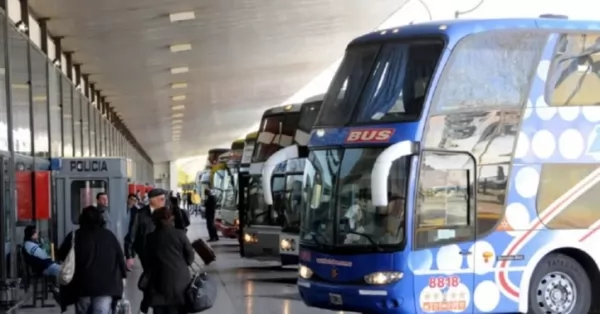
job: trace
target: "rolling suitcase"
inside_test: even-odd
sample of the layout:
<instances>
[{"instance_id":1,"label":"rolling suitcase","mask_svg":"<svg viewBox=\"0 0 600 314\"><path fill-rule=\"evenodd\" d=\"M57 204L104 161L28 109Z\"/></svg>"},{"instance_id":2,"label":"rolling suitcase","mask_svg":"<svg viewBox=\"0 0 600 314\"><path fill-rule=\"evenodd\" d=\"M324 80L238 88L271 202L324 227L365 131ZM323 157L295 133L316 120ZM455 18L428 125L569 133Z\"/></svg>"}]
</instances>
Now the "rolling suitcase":
<instances>
[{"instance_id":1,"label":"rolling suitcase","mask_svg":"<svg viewBox=\"0 0 600 314\"><path fill-rule=\"evenodd\" d=\"M216 260L216 256L213 249L202 239L198 239L192 242L192 246L196 252L200 257L203 261L205 265L208 265Z\"/></svg>"}]
</instances>

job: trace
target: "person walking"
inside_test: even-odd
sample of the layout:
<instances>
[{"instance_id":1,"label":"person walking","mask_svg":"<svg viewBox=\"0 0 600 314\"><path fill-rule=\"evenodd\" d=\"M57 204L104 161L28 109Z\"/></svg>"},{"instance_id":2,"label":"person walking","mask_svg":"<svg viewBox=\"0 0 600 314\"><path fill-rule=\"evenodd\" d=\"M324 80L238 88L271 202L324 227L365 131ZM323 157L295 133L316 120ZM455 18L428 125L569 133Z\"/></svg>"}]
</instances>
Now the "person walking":
<instances>
[{"instance_id":1,"label":"person walking","mask_svg":"<svg viewBox=\"0 0 600 314\"><path fill-rule=\"evenodd\" d=\"M152 217L152 212L157 209L165 206L166 198L166 194L164 190L160 189L153 189L148 193L149 204L137 210L134 220L129 226L127 235L126 235L124 243L127 269L131 270L134 264L134 260L136 256L139 258L143 271L146 269L146 259L144 255L145 251L144 251L147 235L154 231L155 227ZM145 314L148 310L148 305L144 296L139 309Z\"/></svg>"},{"instance_id":2,"label":"person walking","mask_svg":"<svg viewBox=\"0 0 600 314\"><path fill-rule=\"evenodd\" d=\"M95 207L90 206L83 209L79 217L79 229L68 234L59 248L57 256L59 261L64 261L72 248L74 246L75 258L75 270L71 282L66 286L61 287L61 306L64 312L67 306L75 303L75 314L85 314L89 313L100 314L111 314L115 303L123 296L123 282L126 277L126 268L124 254L118 239L109 229L105 228L106 222L101 211Z\"/></svg>"},{"instance_id":3,"label":"person walking","mask_svg":"<svg viewBox=\"0 0 600 314\"><path fill-rule=\"evenodd\" d=\"M206 189L205 192L206 197L205 204L205 211L207 228L209 235L208 241L211 242L219 241L219 238L215 224L216 208L217 204L216 197L211 193L210 189Z\"/></svg>"},{"instance_id":4,"label":"person walking","mask_svg":"<svg viewBox=\"0 0 600 314\"><path fill-rule=\"evenodd\" d=\"M186 231L188 226L190 225L190 220L188 212L180 208L178 199L175 197L171 197L170 200L170 207L172 211L172 213L174 217L174 224L176 229L178 229Z\"/></svg>"},{"instance_id":5,"label":"person walking","mask_svg":"<svg viewBox=\"0 0 600 314\"><path fill-rule=\"evenodd\" d=\"M145 270L148 278L145 290L145 296L154 314L186 314L185 303L185 292L191 280L190 268L195 258L195 253L189 240L183 231L175 228L173 211L169 208L160 208L153 211L152 216L156 229L148 235L144 255L146 259Z\"/></svg>"}]
</instances>

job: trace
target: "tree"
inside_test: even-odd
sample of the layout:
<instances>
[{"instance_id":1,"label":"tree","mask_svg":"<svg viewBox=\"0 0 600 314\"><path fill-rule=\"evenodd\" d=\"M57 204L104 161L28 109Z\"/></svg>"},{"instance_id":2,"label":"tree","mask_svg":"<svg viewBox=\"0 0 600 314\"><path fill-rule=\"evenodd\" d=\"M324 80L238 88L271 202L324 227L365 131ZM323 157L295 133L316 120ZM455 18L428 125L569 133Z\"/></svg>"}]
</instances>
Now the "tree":
<instances>
[{"instance_id":1,"label":"tree","mask_svg":"<svg viewBox=\"0 0 600 314\"><path fill-rule=\"evenodd\" d=\"M186 184L193 183L193 179L182 169L178 167L177 170L177 183L178 187L182 187Z\"/></svg>"}]
</instances>

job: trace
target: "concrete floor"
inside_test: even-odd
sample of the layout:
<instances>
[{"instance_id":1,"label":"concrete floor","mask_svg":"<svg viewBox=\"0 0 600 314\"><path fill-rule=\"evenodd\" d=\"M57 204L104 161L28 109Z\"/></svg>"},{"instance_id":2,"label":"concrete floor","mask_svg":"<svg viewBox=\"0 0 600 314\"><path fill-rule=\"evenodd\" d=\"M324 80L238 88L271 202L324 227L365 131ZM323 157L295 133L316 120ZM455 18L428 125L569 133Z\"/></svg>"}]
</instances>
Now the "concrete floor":
<instances>
[{"instance_id":1,"label":"concrete floor","mask_svg":"<svg viewBox=\"0 0 600 314\"><path fill-rule=\"evenodd\" d=\"M282 269L277 264L247 260L239 257L237 240L224 239L214 244L213 247L217 254L217 261L208 267L207 271L218 279L219 285L218 298L214 307L202 313L211 314L320 314L330 313L349 314L348 312L335 312L309 308L302 303L299 297L295 281L297 269ZM134 314L139 313L139 302L142 294L137 290L137 281L141 272L141 268L138 264L129 276L126 295L132 304ZM201 218L193 218L188 233L189 239L207 238L206 224ZM40 314L60 313L59 308L52 308L24 309L17 312L25 314L33 313ZM75 313L72 308L66 313Z\"/></svg>"}]
</instances>

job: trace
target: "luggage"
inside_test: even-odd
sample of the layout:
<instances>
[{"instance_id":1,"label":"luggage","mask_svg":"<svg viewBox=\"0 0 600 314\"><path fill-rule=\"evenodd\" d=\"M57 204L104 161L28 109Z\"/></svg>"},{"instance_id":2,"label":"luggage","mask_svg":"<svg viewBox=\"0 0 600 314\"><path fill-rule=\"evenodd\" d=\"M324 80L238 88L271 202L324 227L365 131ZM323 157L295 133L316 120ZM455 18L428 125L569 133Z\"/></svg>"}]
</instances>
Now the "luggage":
<instances>
[{"instance_id":1,"label":"luggage","mask_svg":"<svg viewBox=\"0 0 600 314\"><path fill-rule=\"evenodd\" d=\"M215 303L217 295L217 287L215 283L209 279L208 275L204 272L200 273L194 273L190 283L185 292L185 306L188 313L195 313L202 312L211 308Z\"/></svg>"},{"instance_id":2,"label":"luggage","mask_svg":"<svg viewBox=\"0 0 600 314\"><path fill-rule=\"evenodd\" d=\"M213 249L202 239L198 239L192 242L192 246L197 254L198 254L203 261L205 265L208 265L216 260L216 256Z\"/></svg>"}]
</instances>

